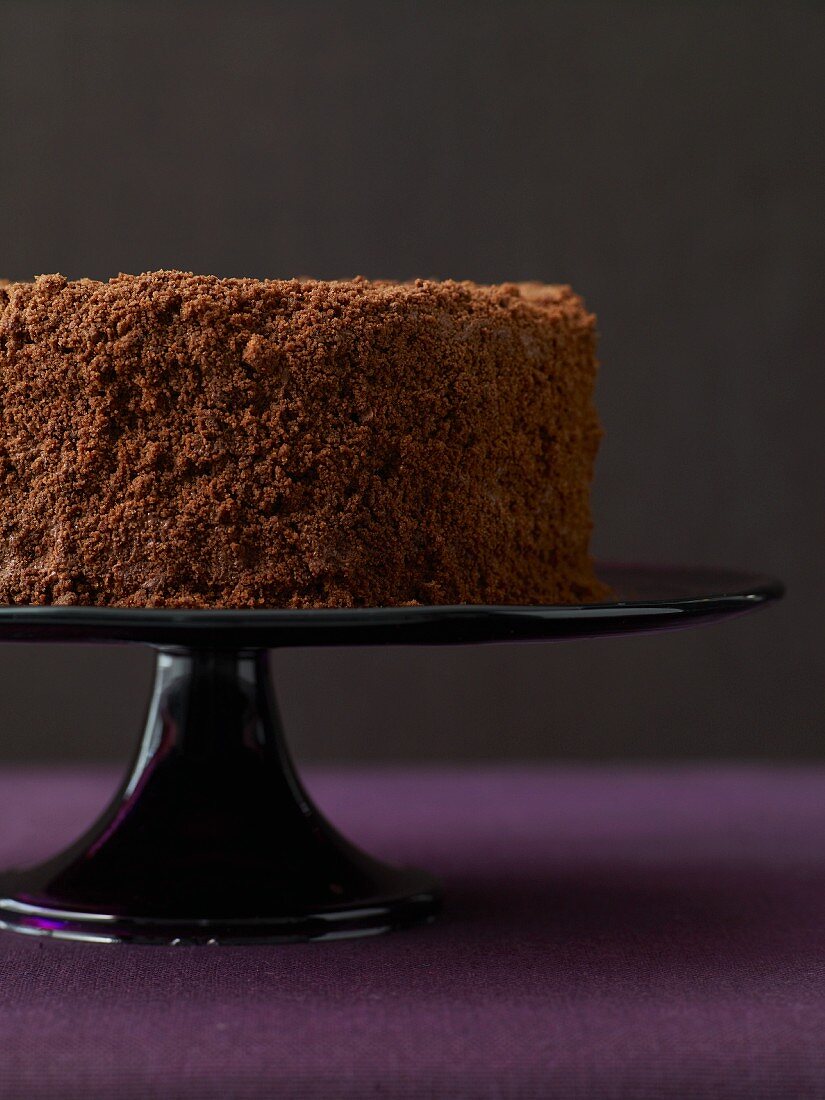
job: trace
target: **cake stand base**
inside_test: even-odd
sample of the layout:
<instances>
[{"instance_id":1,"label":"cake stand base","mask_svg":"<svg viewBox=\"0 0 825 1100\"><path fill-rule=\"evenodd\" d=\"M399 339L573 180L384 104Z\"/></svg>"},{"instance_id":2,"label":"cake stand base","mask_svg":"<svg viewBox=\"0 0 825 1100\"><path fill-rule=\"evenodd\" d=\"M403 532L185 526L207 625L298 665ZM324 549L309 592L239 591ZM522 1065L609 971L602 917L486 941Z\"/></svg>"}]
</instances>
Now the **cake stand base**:
<instances>
[{"instance_id":1,"label":"cake stand base","mask_svg":"<svg viewBox=\"0 0 825 1100\"><path fill-rule=\"evenodd\" d=\"M133 768L106 812L76 844L51 861L23 872L6 874L0 882L0 927L70 939L174 944L284 942L369 935L430 920L439 907L440 893L434 880L420 871L393 869L360 852L329 825L307 796L289 758L270 684L266 650L175 649L158 651L154 687L144 734Z\"/></svg>"}]
</instances>

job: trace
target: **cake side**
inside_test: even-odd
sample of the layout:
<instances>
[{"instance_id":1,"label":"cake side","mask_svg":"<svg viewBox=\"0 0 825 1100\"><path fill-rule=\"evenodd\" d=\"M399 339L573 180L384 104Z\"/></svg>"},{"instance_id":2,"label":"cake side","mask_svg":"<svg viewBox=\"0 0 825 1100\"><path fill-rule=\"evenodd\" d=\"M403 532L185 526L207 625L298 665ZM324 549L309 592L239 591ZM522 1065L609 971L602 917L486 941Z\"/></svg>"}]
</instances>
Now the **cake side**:
<instances>
[{"instance_id":1,"label":"cake side","mask_svg":"<svg viewBox=\"0 0 825 1100\"><path fill-rule=\"evenodd\" d=\"M408 603L571 603L603 597L589 557L591 476L600 432L594 404L595 321L570 288L419 281L410 284L229 279L159 271L100 282L50 276L0 289L0 602L137 606L292 607L384 606Z\"/></svg>"}]
</instances>

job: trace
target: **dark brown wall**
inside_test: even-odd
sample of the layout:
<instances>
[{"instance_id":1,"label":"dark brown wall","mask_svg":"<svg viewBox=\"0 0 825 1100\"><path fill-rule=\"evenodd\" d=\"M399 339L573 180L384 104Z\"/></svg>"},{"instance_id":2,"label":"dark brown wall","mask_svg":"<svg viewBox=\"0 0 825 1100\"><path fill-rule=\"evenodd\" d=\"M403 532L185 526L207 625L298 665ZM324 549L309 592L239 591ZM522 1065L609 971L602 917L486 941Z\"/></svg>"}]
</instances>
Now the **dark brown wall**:
<instances>
[{"instance_id":1,"label":"dark brown wall","mask_svg":"<svg viewBox=\"0 0 825 1100\"><path fill-rule=\"evenodd\" d=\"M17 279L48 271L95 276L170 266L223 274L436 276L570 281L600 315L603 364L599 400L607 430L595 494L598 553L607 557L729 564L773 571L790 583L787 604L760 616L686 634L514 649L285 653L274 672L298 752L317 757L565 757L823 756L823 612L823 363L825 7L817 3L525 3L123 2L0 2L0 270ZM127 650L3 647L0 651L0 757L124 756L136 732L149 673L148 654Z\"/></svg>"}]
</instances>

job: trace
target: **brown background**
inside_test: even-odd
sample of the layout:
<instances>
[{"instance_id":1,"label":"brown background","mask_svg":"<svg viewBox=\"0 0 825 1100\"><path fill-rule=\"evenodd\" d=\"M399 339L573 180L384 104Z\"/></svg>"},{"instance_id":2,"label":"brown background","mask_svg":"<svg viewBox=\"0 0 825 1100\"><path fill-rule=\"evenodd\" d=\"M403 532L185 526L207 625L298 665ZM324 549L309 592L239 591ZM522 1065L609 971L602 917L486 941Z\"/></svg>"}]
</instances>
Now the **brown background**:
<instances>
[{"instance_id":1,"label":"brown background","mask_svg":"<svg viewBox=\"0 0 825 1100\"><path fill-rule=\"evenodd\" d=\"M273 667L295 749L314 758L717 757L821 757L823 753L823 474L825 223L823 216L825 7L819 3L651 3L271 2L127 3L8 1L0 4L0 270L17 279L48 271L97 276L169 266L221 274L542 279L571 282L600 315L603 366L598 398L607 430L596 485L597 551L602 557L727 564L776 572L790 584L786 605L752 618L684 634L509 649L283 653ZM0 646L0 758L124 758L137 732L150 672L150 654L132 649Z\"/></svg>"}]
</instances>

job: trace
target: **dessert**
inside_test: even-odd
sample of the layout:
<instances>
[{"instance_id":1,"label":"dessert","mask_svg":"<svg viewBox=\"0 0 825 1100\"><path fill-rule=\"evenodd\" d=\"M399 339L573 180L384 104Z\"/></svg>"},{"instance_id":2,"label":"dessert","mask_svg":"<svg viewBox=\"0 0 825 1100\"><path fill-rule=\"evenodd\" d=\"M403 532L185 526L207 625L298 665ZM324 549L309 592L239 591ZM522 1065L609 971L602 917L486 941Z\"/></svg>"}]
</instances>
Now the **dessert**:
<instances>
[{"instance_id":1,"label":"dessert","mask_svg":"<svg viewBox=\"0 0 825 1100\"><path fill-rule=\"evenodd\" d=\"M478 285L470 283L224 279L169 271L97 281L50 275L0 288L0 603L111 605L131 607L336 607L474 603L536 604L592 601L605 595L589 558L591 476L600 430L592 399L596 368L594 319L570 288L532 284Z\"/></svg>"}]
</instances>

